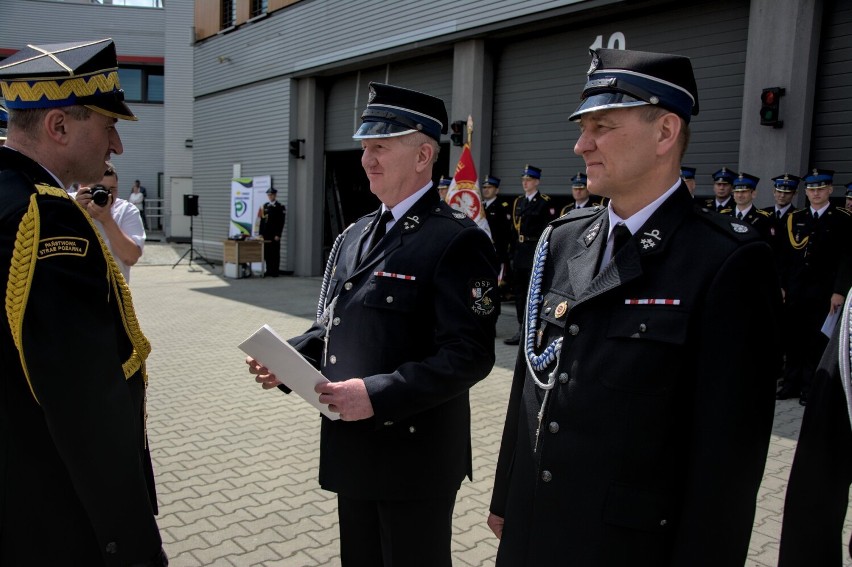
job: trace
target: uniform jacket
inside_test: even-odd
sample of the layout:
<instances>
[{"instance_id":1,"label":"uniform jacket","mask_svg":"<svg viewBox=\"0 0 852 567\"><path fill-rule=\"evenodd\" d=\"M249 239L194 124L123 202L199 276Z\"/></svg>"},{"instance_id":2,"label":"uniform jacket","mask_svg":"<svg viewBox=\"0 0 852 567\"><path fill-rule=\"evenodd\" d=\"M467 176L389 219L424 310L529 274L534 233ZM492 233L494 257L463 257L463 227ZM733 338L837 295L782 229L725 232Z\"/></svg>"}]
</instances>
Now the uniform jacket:
<instances>
[{"instance_id":1,"label":"uniform jacket","mask_svg":"<svg viewBox=\"0 0 852 567\"><path fill-rule=\"evenodd\" d=\"M717 206L715 198L716 197L706 198L703 201L703 207L708 209L712 211L720 212L724 212L729 210L735 208L736 204L733 198L730 194L724 205L720 206L722 207Z\"/></svg>"},{"instance_id":2,"label":"uniform jacket","mask_svg":"<svg viewBox=\"0 0 852 567\"><path fill-rule=\"evenodd\" d=\"M770 213L752 206L744 216L742 221L753 226L762 237L771 243L773 236L774 217ZM735 205L727 214L732 217L736 218L738 210Z\"/></svg>"},{"instance_id":3,"label":"uniform jacket","mask_svg":"<svg viewBox=\"0 0 852 567\"><path fill-rule=\"evenodd\" d=\"M789 216L779 243L779 259L782 277L782 286L786 290L788 303L796 302L824 306L827 315L828 303L833 292L845 296L852 283L852 257L848 245L852 237L852 219L849 212L840 207L829 206L815 222L809 207L795 211Z\"/></svg>"},{"instance_id":4,"label":"uniform jacket","mask_svg":"<svg viewBox=\"0 0 852 567\"><path fill-rule=\"evenodd\" d=\"M841 547L850 485L852 481L852 431L846 393L841 378L839 363L840 343L844 344L847 361L849 357L849 333L838 320L835 330L816 372L803 418L786 494L780 544L778 567L804 567L809 566L842 567L845 554Z\"/></svg>"},{"instance_id":5,"label":"uniform jacket","mask_svg":"<svg viewBox=\"0 0 852 567\"><path fill-rule=\"evenodd\" d=\"M512 238L512 206L505 200L497 197L493 202L485 206L486 217L498 257L501 263L507 263L509 260L509 251Z\"/></svg>"},{"instance_id":6,"label":"uniform jacket","mask_svg":"<svg viewBox=\"0 0 852 567\"><path fill-rule=\"evenodd\" d=\"M270 202L264 203L261 209L259 233L267 240L272 240L276 237L280 237L282 233L285 223L286 211L286 207L276 200L275 202Z\"/></svg>"},{"instance_id":7,"label":"uniform jacket","mask_svg":"<svg viewBox=\"0 0 852 567\"><path fill-rule=\"evenodd\" d=\"M543 332L536 354L561 336L564 340L559 358L536 375L545 382L552 371L554 381L534 451L544 391L535 385L520 346L497 468L490 511L506 519L497 559L498 567L528 566L617 567L711 567L743 565L747 554L757 491L760 484L774 415L774 388L780 361L774 336L780 295L769 246L747 225L696 207L683 183L596 276L595 269L606 243L608 219L605 209L573 212L554 222L543 277L541 315L533 324ZM704 349L735 330L750 340L726 346L726 355L706 360ZM741 320L736 313L757 311L761 316Z\"/></svg>"},{"instance_id":8,"label":"uniform jacket","mask_svg":"<svg viewBox=\"0 0 852 567\"><path fill-rule=\"evenodd\" d=\"M346 232L335 258L331 259L328 292L323 303L329 324L317 323L308 332L289 341L301 354L314 361L330 381L342 381L355 377L363 377L375 414L371 419L353 422L322 420L319 481L323 488L351 498L384 499L409 499L454 493L465 475L471 476L469 388L488 374L494 363L495 320L497 313L496 272L497 260L489 237L468 218L439 200L436 190L429 190L387 233L377 246L359 261L361 245L369 239L375 214L360 219ZM323 350L323 339L329 327L327 350Z\"/></svg>"},{"instance_id":9,"label":"uniform jacket","mask_svg":"<svg viewBox=\"0 0 852 567\"><path fill-rule=\"evenodd\" d=\"M538 239L549 222L557 217L557 212L550 196L537 192L532 199L527 199L523 193L514 200L512 211L513 224L514 232L512 246L513 268L519 271L532 269L532 258Z\"/></svg>"},{"instance_id":10,"label":"uniform jacket","mask_svg":"<svg viewBox=\"0 0 852 567\"><path fill-rule=\"evenodd\" d=\"M588 200L587 204L583 208L587 208L597 206L605 206L607 201L605 198L597 196L591 195ZM576 208L576 202L572 202L567 205L563 207L560 214L563 215L568 213Z\"/></svg>"},{"instance_id":11,"label":"uniform jacket","mask_svg":"<svg viewBox=\"0 0 852 567\"><path fill-rule=\"evenodd\" d=\"M36 184L55 185L54 178L36 163L9 148L0 148L0 273L8 303L11 289L16 307L4 311L0 333L0 558L1 565L149 565L160 551L161 542L154 516L157 506L144 429L144 358L149 348L138 329L126 282L109 267L93 225L82 209L59 188L37 190ZM32 279L27 297L22 284L26 255L17 255L12 271L13 248L22 218L28 209L39 216L32 235L18 242L32 243L36 259L30 264ZM121 366L127 362L132 373L128 380ZM13 337L20 338L20 355Z\"/></svg>"}]
</instances>

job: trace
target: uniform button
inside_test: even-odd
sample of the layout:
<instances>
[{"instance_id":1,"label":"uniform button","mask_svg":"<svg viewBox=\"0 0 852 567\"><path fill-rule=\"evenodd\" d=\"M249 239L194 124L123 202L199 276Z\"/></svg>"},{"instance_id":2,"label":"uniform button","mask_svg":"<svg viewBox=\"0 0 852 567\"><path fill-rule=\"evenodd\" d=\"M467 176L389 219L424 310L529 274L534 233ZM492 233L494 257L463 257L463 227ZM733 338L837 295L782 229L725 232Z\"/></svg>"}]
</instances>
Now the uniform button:
<instances>
[{"instance_id":1,"label":"uniform button","mask_svg":"<svg viewBox=\"0 0 852 567\"><path fill-rule=\"evenodd\" d=\"M556 422L550 422L548 428L550 432L554 434L558 432L560 427L558 423Z\"/></svg>"},{"instance_id":2,"label":"uniform button","mask_svg":"<svg viewBox=\"0 0 852 567\"><path fill-rule=\"evenodd\" d=\"M552 479L552 475L550 471L546 470L543 470L541 474L541 478L543 482L547 483L551 481Z\"/></svg>"},{"instance_id":3,"label":"uniform button","mask_svg":"<svg viewBox=\"0 0 852 567\"><path fill-rule=\"evenodd\" d=\"M545 314L549 314L551 310L551 309L552 308L549 307L545 308L544 312Z\"/></svg>"},{"instance_id":4,"label":"uniform button","mask_svg":"<svg viewBox=\"0 0 852 567\"><path fill-rule=\"evenodd\" d=\"M390 426L393 425L393 421L388 421L384 422L385 427L386 426Z\"/></svg>"},{"instance_id":5,"label":"uniform button","mask_svg":"<svg viewBox=\"0 0 852 567\"><path fill-rule=\"evenodd\" d=\"M333 325L337 326L338 325L340 324L340 319L339 317L335 317L333 320Z\"/></svg>"},{"instance_id":6,"label":"uniform button","mask_svg":"<svg viewBox=\"0 0 852 567\"><path fill-rule=\"evenodd\" d=\"M116 554L117 552L117 543L115 542L108 542L105 547L105 552L108 554Z\"/></svg>"},{"instance_id":7,"label":"uniform button","mask_svg":"<svg viewBox=\"0 0 852 567\"><path fill-rule=\"evenodd\" d=\"M667 521L666 519L662 519L660 522L660 526L665 526L667 525Z\"/></svg>"},{"instance_id":8,"label":"uniform button","mask_svg":"<svg viewBox=\"0 0 852 567\"><path fill-rule=\"evenodd\" d=\"M647 331L647 327L645 323L641 323L639 326L639 331L643 333Z\"/></svg>"},{"instance_id":9,"label":"uniform button","mask_svg":"<svg viewBox=\"0 0 852 567\"><path fill-rule=\"evenodd\" d=\"M332 364L336 364L337 360L336 356L335 355L331 355L329 358L329 362Z\"/></svg>"},{"instance_id":10,"label":"uniform button","mask_svg":"<svg viewBox=\"0 0 852 567\"><path fill-rule=\"evenodd\" d=\"M560 383L564 384L568 382L569 378L569 377L568 373L564 372L563 372L559 374L558 378L560 382Z\"/></svg>"},{"instance_id":11,"label":"uniform button","mask_svg":"<svg viewBox=\"0 0 852 567\"><path fill-rule=\"evenodd\" d=\"M387 296L385 300L386 302L386 303L390 304L393 303L394 299L393 296Z\"/></svg>"},{"instance_id":12,"label":"uniform button","mask_svg":"<svg viewBox=\"0 0 852 567\"><path fill-rule=\"evenodd\" d=\"M579 326L576 324L571 324L568 330L570 335L575 336L579 333Z\"/></svg>"},{"instance_id":13,"label":"uniform button","mask_svg":"<svg viewBox=\"0 0 852 567\"><path fill-rule=\"evenodd\" d=\"M410 426L409 428L409 432L412 433L412 434L416 432L416 428L414 426Z\"/></svg>"},{"instance_id":14,"label":"uniform button","mask_svg":"<svg viewBox=\"0 0 852 567\"><path fill-rule=\"evenodd\" d=\"M351 290L353 286L352 282L348 282L344 285L344 289L349 290Z\"/></svg>"}]
</instances>

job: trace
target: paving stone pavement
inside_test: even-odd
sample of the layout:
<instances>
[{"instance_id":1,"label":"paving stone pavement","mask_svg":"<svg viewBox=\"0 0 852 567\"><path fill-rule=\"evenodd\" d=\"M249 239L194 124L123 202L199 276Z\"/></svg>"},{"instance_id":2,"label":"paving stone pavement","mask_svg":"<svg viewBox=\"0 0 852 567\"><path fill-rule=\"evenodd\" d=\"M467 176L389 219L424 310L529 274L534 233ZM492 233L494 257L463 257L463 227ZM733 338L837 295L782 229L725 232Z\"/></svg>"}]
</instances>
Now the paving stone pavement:
<instances>
[{"instance_id":1,"label":"paving stone pavement","mask_svg":"<svg viewBox=\"0 0 852 567\"><path fill-rule=\"evenodd\" d=\"M305 331L314 316L320 279L295 277L230 279L222 277L222 266L189 266L186 260L171 268L188 246L148 242L142 261L132 269L131 287L141 323L154 348L148 366L150 376L148 429L157 478L160 508L159 524L172 567L213 566L268 566L299 567L339 565L335 496L320 489L316 480L319 422L316 412L299 398L261 389L248 374L238 343L265 322L286 337ZM498 325L497 362L491 375L471 390L474 480L463 483L456 503L452 547L456 567L493 566L497 543L485 524L516 349L502 344L502 339L514 333L514 308L505 306ZM760 490L747 567L775 567L784 495L803 409L794 401L779 402L764 480ZM847 518L846 542L852 529Z\"/></svg>"}]
</instances>

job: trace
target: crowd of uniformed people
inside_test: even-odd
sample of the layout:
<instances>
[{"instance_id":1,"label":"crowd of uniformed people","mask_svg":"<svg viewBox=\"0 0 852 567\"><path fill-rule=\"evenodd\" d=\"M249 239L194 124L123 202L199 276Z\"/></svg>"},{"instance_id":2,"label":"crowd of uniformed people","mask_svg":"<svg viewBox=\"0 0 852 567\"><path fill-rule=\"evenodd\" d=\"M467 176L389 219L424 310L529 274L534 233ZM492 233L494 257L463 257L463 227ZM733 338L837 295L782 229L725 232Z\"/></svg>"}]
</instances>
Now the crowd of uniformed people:
<instances>
[{"instance_id":1,"label":"crowd of uniformed people","mask_svg":"<svg viewBox=\"0 0 852 567\"><path fill-rule=\"evenodd\" d=\"M828 339L822 329L827 317L838 309L852 282L852 255L845 245L852 233L852 182L846 184L845 206L838 206L830 200L834 187L834 170L814 168L800 176L784 172L771 179L774 205L762 208L755 207L754 200L760 179L752 174L722 167L712 174L714 197L694 197L697 206L726 215L751 226L770 244L775 254L779 282L785 298L783 325L789 341L785 344L785 366L776 399L796 398L805 406L813 374ZM501 286L503 300L515 299L519 329L523 320L525 301L535 248L544 229L553 219L577 209L606 206L607 199L589 193L586 173L579 172L571 178L572 198L560 208L556 203L558 199L537 190L543 174L540 168L527 164L521 173L522 196L502 197L498 193L502 180L488 175L482 182L483 202L495 246L503 268ZM694 192L696 168L682 165L681 176L690 191ZM520 343L520 331L503 341L511 346ZM802 186L807 197L800 207L795 202Z\"/></svg>"}]
</instances>

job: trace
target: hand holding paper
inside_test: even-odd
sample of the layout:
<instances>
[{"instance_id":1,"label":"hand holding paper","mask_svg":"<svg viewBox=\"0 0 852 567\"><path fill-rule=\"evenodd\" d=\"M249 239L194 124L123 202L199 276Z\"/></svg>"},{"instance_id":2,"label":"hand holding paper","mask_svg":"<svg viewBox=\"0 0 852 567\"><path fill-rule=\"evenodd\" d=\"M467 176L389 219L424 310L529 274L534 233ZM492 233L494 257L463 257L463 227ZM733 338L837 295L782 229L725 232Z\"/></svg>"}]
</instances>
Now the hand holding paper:
<instances>
[{"instance_id":1,"label":"hand holding paper","mask_svg":"<svg viewBox=\"0 0 852 567\"><path fill-rule=\"evenodd\" d=\"M268 325L264 325L239 345L240 349L254 359L255 365L249 363L256 375L261 368L268 369L269 373L275 376L275 379L262 379L264 390L278 385L273 382L279 381L317 408L323 415L333 420L340 419L340 414L329 410L327 404L319 402L319 397L314 389L317 384L329 383L329 381L273 330Z\"/></svg>"}]
</instances>

